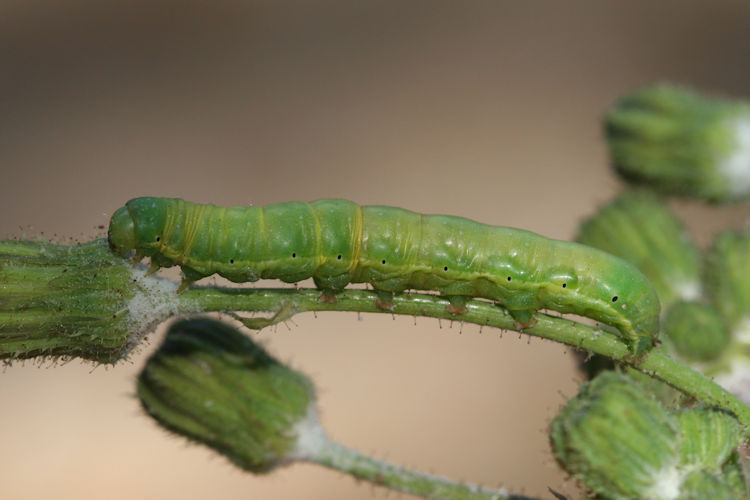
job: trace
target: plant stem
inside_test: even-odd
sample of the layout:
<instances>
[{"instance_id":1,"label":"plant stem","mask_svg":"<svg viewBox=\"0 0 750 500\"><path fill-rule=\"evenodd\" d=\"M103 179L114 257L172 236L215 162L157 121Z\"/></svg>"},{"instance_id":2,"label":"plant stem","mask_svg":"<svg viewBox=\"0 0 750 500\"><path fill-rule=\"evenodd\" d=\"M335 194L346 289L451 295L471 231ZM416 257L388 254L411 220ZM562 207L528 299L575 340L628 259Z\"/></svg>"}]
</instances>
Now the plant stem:
<instances>
[{"instance_id":1,"label":"plant stem","mask_svg":"<svg viewBox=\"0 0 750 500\"><path fill-rule=\"evenodd\" d=\"M257 329L292 318L297 313L308 311L353 311L431 317L517 331L563 343L631 365L641 371L664 381L702 403L732 411L750 436L750 407L703 375L671 358L661 348L654 349L639 362L631 362L627 345L615 335L568 319L537 313L535 326L520 330L507 310L487 301L473 300L466 302L467 312L457 316L448 311L448 300L434 294L399 294L393 297L392 308L385 310L377 305L378 295L369 290L349 289L337 294L335 301L322 300L318 289L283 289L193 287L176 296L174 283L155 276L144 276L143 267L134 267L111 254L104 239L70 246L40 242L0 240L0 359L22 359L39 356L58 356L79 357L109 364L125 358L142 337L158 323L176 314L216 311L235 315L239 311L249 312L276 311L272 318L238 318L249 327Z\"/></svg>"},{"instance_id":2,"label":"plant stem","mask_svg":"<svg viewBox=\"0 0 750 500\"><path fill-rule=\"evenodd\" d=\"M402 492L414 494L424 498L433 499L468 500L533 500L529 497L512 494L503 489L491 489L469 484L456 483L444 477L413 471L367 456L333 441L326 439L322 444L312 461L321 465L350 474L356 478L361 479Z\"/></svg>"},{"instance_id":3,"label":"plant stem","mask_svg":"<svg viewBox=\"0 0 750 500\"><path fill-rule=\"evenodd\" d=\"M537 321L534 326L520 330L514 320L506 310L490 302L477 300L466 302L467 312L457 317L446 309L450 302L438 295L419 293L405 293L394 296L392 309L386 310L376 306L377 293L366 290L345 290L338 295L335 302L320 301L318 289L265 289L192 287L180 296L180 312L205 312L210 311L237 312L278 311L276 317L242 319L248 326L260 328L277 322L289 320L296 313L319 311L349 311L432 317L516 331L570 345L632 366L667 383L704 404L726 409L733 412L750 437L750 408L736 397L700 373L672 358L661 348L656 348L638 363L629 362L627 345L615 335L598 328L567 319L540 313L535 314Z\"/></svg>"}]
</instances>

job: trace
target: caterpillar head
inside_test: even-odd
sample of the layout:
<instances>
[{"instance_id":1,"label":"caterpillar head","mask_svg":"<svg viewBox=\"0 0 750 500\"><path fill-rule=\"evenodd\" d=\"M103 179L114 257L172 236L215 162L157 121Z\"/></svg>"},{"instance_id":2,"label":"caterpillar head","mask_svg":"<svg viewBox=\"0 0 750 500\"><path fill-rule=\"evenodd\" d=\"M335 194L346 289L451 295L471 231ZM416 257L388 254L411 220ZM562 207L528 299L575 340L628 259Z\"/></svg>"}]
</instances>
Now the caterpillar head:
<instances>
[{"instance_id":1,"label":"caterpillar head","mask_svg":"<svg viewBox=\"0 0 750 500\"><path fill-rule=\"evenodd\" d=\"M116 211L111 218L108 234L108 240L110 248L115 252L121 255L125 255L136 248L137 241L135 231L135 224L133 218L130 213L127 206L123 206Z\"/></svg>"},{"instance_id":2,"label":"caterpillar head","mask_svg":"<svg viewBox=\"0 0 750 500\"><path fill-rule=\"evenodd\" d=\"M117 210L111 218L108 236L109 244L113 251L123 256L128 254L131 250L136 250L136 256L152 256L158 252L161 242L161 238L165 223L167 209L166 205L172 201L164 199L144 197L133 199L127 202L125 206Z\"/></svg>"}]
</instances>

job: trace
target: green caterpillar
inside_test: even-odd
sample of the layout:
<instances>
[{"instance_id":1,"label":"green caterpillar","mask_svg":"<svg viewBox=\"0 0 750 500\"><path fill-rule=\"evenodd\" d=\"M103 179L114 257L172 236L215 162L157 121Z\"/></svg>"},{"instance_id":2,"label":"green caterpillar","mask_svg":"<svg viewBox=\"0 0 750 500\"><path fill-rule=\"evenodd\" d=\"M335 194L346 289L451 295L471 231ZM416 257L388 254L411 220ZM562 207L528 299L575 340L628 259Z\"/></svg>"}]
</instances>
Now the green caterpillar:
<instances>
[{"instance_id":1,"label":"green caterpillar","mask_svg":"<svg viewBox=\"0 0 750 500\"><path fill-rule=\"evenodd\" d=\"M331 300L350 283L370 283L381 295L383 305L387 306L389 297L407 289L436 290L451 300L449 310L457 314L465 311L464 302L477 296L494 301L506 307L522 328L534 325L534 313L541 308L581 315L615 327L635 357L641 357L654 345L658 331L660 304L651 283L633 266L610 254L576 243L553 240L524 230L487 225L457 216L419 214L404 209L382 206L361 206L345 200L327 199L310 202L288 202L259 207L221 207L163 198L135 198L116 211L110 222L109 243L113 250L123 256L135 249L136 259L151 256L152 269L180 265L184 275L183 289L195 280L216 273L236 283L275 278L292 283L312 277L323 297Z\"/></svg>"}]
</instances>

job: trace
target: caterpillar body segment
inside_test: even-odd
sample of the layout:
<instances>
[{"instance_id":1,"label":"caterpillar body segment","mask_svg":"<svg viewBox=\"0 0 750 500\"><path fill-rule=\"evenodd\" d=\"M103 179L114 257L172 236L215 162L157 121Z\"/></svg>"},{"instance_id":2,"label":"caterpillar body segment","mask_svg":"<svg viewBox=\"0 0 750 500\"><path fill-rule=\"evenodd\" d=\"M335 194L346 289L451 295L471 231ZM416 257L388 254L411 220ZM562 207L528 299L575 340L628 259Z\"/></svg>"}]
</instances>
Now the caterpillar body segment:
<instances>
[{"instance_id":1,"label":"caterpillar body segment","mask_svg":"<svg viewBox=\"0 0 750 500\"><path fill-rule=\"evenodd\" d=\"M642 357L654 344L658 332L659 302L653 287L635 267L610 254L576 243L554 240L520 229L487 225L461 217L442 215L423 215L400 208L381 206L361 206L345 200L328 199L311 202L288 202L259 207L220 207L164 198L135 198L113 214L109 231L110 247L124 255L135 249L136 257L149 256L156 267L180 266L185 276L185 284L216 273L234 282L249 282L261 279L277 279L292 283L312 277L325 296L331 297L351 283L370 283L383 297L409 289L435 290L451 299L452 310L460 313L466 298L478 297L492 300L506 307L522 327L531 326L536 310L547 309L588 317L616 328L635 357Z\"/></svg>"}]
</instances>

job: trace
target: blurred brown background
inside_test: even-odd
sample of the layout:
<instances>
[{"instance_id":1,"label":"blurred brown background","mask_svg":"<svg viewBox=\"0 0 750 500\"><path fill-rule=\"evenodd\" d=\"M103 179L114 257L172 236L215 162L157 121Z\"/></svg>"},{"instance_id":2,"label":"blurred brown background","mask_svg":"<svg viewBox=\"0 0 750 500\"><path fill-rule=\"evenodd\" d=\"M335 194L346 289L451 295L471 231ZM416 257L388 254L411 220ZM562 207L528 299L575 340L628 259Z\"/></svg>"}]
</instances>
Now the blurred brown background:
<instances>
[{"instance_id":1,"label":"blurred brown background","mask_svg":"<svg viewBox=\"0 0 750 500\"><path fill-rule=\"evenodd\" d=\"M0 236L58 235L86 239L101 235L111 213L130 198L143 195L173 196L231 206L343 196L363 204L390 204L425 212L463 215L489 223L522 227L556 238L572 238L578 222L611 197L620 186L608 168L599 117L620 93L647 82L666 80L750 98L750 3L737 1L336 2L12 1L0 2ZM260 333L274 354L315 377L324 424L333 438L367 453L456 478L551 499L547 486L570 493L577 491L557 469L547 448L546 425L580 380L569 349L557 344L467 325L461 329L426 319L331 313L295 317L295 326ZM158 332L133 359L110 368L71 362L64 366L20 362L0 373L0 473L3 498L361 499L386 497L387 492L311 465L295 465L265 477L246 475L212 453L168 435L142 414L133 395L133 378L160 339ZM705 212L687 204L678 207L705 242L718 225L742 225L747 205Z\"/></svg>"}]
</instances>

